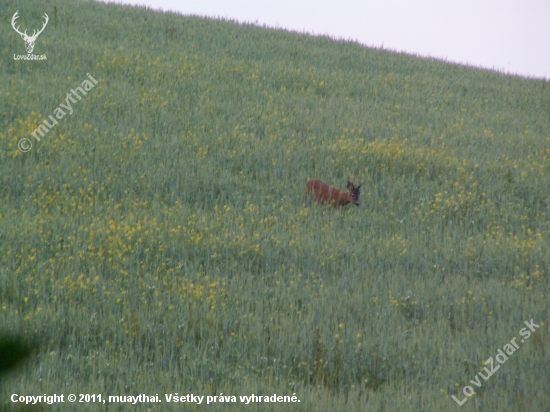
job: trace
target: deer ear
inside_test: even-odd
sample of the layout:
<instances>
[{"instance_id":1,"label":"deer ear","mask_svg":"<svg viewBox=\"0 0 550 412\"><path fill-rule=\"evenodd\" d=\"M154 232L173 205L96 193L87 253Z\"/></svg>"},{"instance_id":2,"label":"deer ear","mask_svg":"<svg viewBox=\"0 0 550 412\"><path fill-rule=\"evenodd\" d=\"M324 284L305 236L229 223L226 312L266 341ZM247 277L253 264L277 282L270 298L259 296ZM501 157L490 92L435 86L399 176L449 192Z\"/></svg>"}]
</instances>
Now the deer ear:
<instances>
[{"instance_id":1,"label":"deer ear","mask_svg":"<svg viewBox=\"0 0 550 412\"><path fill-rule=\"evenodd\" d=\"M347 188L350 191L354 189L354 186L352 182L348 179Z\"/></svg>"}]
</instances>

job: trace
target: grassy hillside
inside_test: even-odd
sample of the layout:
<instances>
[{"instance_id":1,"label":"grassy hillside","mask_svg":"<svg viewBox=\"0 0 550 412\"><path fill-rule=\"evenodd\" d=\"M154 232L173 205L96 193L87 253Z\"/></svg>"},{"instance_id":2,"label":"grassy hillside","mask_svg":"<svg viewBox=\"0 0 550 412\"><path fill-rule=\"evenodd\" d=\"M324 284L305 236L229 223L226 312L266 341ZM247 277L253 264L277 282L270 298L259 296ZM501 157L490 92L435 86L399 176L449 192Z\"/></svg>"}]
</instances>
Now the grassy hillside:
<instances>
[{"instance_id":1,"label":"grassy hillside","mask_svg":"<svg viewBox=\"0 0 550 412\"><path fill-rule=\"evenodd\" d=\"M228 22L158 13L144 9L63 0L18 2L9 0L0 3L0 60L0 327L38 342L40 350L33 361L1 383L2 411L11 405L10 395L69 394L135 395L158 394L235 395L238 402L195 406L214 411L242 411L238 395L296 395L301 403L249 404L246 410L321 411L542 411L550 408L550 279L550 85L543 80L527 79L364 47L357 44ZM316 178L344 190L348 175L364 182L360 206L335 209L313 204L304 194L306 180ZM44 11L51 19L36 42L34 54L47 54L47 61L14 61L13 54L25 54L25 44L8 23L17 9L21 28L39 28ZM66 101L68 93L88 79L87 73L98 81L39 142L30 134ZM481 387L471 383L495 356L515 337L519 347ZM182 410L183 404L139 404L138 410ZM531 318L540 327L521 343L520 331ZM460 409L451 396L463 400L465 385L476 391ZM17 149L21 138L28 138L34 147L26 154ZM99 410L98 404L79 404L79 410ZM75 410L68 402L54 406L59 411ZM115 410L137 410L128 403Z\"/></svg>"}]
</instances>

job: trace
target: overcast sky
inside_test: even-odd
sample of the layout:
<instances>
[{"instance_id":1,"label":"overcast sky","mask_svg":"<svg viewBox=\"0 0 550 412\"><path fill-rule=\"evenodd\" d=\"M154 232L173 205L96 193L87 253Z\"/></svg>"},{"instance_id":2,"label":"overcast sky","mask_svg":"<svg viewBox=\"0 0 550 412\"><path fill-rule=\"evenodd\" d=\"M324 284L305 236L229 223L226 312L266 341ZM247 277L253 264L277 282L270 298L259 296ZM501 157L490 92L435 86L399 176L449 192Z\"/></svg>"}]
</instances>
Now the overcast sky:
<instances>
[{"instance_id":1,"label":"overcast sky","mask_svg":"<svg viewBox=\"0 0 550 412\"><path fill-rule=\"evenodd\" d=\"M253 22L257 24L316 34L327 34L336 38L352 39L366 45L429 56L530 77L550 78L550 0L123 0L123 4L145 5L154 9L170 10L189 15L230 18L242 22Z\"/></svg>"}]
</instances>

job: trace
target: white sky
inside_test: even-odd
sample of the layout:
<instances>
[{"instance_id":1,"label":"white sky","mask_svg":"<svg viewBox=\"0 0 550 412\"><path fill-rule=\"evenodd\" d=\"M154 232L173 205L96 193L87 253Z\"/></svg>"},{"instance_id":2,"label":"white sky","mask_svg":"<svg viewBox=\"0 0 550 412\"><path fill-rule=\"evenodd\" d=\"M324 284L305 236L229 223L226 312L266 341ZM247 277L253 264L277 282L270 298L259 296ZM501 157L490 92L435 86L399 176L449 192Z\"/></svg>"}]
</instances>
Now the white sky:
<instances>
[{"instance_id":1,"label":"white sky","mask_svg":"<svg viewBox=\"0 0 550 412\"><path fill-rule=\"evenodd\" d=\"M326 34L336 38L353 39L365 45L417 54L531 77L550 78L550 0L221 0L123 0L123 4L145 5L151 8L175 11L183 14L230 18L242 22L247 22L315 34Z\"/></svg>"}]
</instances>

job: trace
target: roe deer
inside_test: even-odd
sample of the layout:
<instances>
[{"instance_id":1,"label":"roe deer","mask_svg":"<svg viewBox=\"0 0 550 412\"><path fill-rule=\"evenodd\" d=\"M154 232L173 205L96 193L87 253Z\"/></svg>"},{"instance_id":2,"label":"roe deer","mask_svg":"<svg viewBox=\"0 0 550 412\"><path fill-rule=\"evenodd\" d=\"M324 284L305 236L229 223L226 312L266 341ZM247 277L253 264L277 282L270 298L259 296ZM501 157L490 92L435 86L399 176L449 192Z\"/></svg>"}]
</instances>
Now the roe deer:
<instances>
[{"instance_id":1,"label":"roe deer","mask_svg":"<svg viewBox=\"0 0 550 412\"><path fill-rule=\"evenodd\" d=\"M359 207L359 204L360 189L362 185L362 181L359 181L359 185L355 187L348 177L348 181L347 186L348 192L343 192L335 188L333 188L319 180L309 180L306 185L308 195L314 195L314 200L322 204L330 203L333 206L345 206L352 203Z\"/></svg>"}]
</instances>

